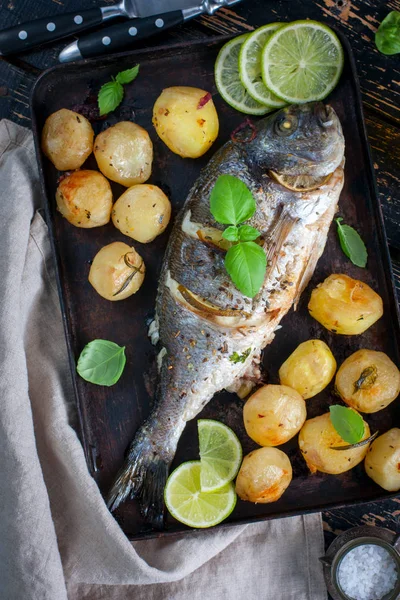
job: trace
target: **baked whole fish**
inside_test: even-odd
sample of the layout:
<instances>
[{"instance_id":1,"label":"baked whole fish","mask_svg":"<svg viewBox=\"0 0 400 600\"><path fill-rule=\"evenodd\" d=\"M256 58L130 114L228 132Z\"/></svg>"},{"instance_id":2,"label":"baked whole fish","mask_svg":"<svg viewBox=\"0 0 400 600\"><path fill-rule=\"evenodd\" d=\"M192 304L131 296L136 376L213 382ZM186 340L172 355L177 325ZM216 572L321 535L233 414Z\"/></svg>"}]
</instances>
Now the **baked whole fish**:
<instances>
[{"instance_id":1,"label":"baked whole fish","mask_svg":"<svg viewBox=\"0 0 400 600\"><path fill-rule=\"evenodd\" d=\"M245 396L258 379L261 350L273 340L277 326L305 288L323 251L343 184L344 142L340 122L333 109L318 102L287 107L259 121L249 141L244 131L217 151L194 185L174 225L164 259L159 284L155 319L150 331L153 341L159 344L159 382L156 407L137 433L129 449L126 461L110 492L108 505L112 510L129 497L138 497L144 516L156 527L161 527L163 520L163 490L179 439L187 422L195 417L217 392L225 388ZM210 193L218 177L223 174L231 174L241 179L253 193L257 207L255 214L247 223L260 231L268 262L264 284L254 298L245 297L233 284L224 266L224 251L216 243L223 227L215 222L210 211ZM270 177L270 171L285 175L321 177L333 173L331 177L316 190L305 192L290 191Z\"/></svg>"}]
</instances>

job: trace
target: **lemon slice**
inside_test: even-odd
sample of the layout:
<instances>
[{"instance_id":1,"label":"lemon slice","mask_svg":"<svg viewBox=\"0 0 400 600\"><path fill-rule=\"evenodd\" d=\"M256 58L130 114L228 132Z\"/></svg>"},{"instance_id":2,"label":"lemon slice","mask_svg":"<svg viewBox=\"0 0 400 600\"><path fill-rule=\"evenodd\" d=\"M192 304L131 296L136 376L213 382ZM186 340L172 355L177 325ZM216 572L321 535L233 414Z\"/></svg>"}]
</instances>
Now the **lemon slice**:
<instances>
[{"instance_id":1,"label":"lemon slice","mask_svg":"<svg viewBox=\"0 0 400 600\"><path fill-rule=\"evenodd\" d=\"M271 171L269 173L271 177L284 187L292 191L301 192L306 192L315 190L328 182L333 174L329 174L325 176L316 177L307 175L289 175L281 174Z\"/></svg>"},{"instance_id":2,"label":"lemon slice","mask_svg":"<svg viewBox=\"0 0 400 600\"><path fill-rule=\"evenodd\" d=\"M205 528L217 525L231 514L236 504L236 495L233 484L229 483L218 491L214 492L201 492L200 479L201 466L200 461L190 461L182 464L172 472L167 481L164 493L165 503L170 514L181 523L196 528Z\"/></svg>"},{"instance_id":3,"label":"lemon slice","mask_svg":"<svg viewBox=\"0 0 400 600\"><path fill-rule=\"evenodd\" d=\"M261 60L263 48L273 33L283 25L279 23L272 23L259 28L252 33L248 35L241 47L239 55L239 74L242 83L252 98L263 104L272 108L278 108L283 107L286 103L271 92L265 85L262 79L261 70Z\"/></svg>"},{"instance_id":4,"label":"lemon slice","mask_svg":"<svg viewBox=\"0 0 400 600\"><path fill-rule=\"evenodd\" d=\"M233 39L223 46L218 54L215 66L215 80L218 91L224 100L231 106L237 110L246 114L262 115L272 110L270 107L264 106L255 100L251 96L241 82L239 74L239 53L242 45L248 34L244 34Z\"/></svg>"},{"instance_id":5,"label":"lemon slice","mask_svg":"<svg viewBox=\"0 0 400 600\"><path fill-rule=\"evenodd\" d=\"M214 420L200 419L198 422L198 429L200 452L201 471L200 478L202 492L208 492L218 490L234 479L238 472L242 459L242 450L241 445L235 433L228 427L222 423Z\"/></svg>"},{"instance_id":6,"label":"lemon slice","mask_svg":"<svg viewBox=\"0 0 400 600\"><path fill-rule=\"evenodd\" d=\"M333 89L336 85L342 72L344 61L343 49L335 33L328 27L318 22L312 21L297 21L281 27L271 35L264 48L261 61L262 77L266 86L276 95L289 103L301 103L324 99Z\"/></svg>"}]
</instances>

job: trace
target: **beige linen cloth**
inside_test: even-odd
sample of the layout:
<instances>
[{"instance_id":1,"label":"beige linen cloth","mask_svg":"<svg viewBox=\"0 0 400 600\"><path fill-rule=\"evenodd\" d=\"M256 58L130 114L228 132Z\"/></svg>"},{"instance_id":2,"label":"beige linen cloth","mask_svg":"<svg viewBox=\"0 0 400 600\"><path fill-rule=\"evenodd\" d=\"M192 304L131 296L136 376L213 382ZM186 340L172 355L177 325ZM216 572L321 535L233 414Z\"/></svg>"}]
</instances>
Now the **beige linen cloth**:
<instances>
[{"instance_id":1,"label":"beige linen cloth","mask_svg":"<svg viewBox=\"0 0 400 600\"><path fill-rule=\"evenodd\" d=\"M95 483L88 473L82 448L73 427L74 405L67 355L46 225L39 210L42 202L31 131L3 120L0 125L0 350L1 360L0 383L0 600L7 600L224 600L326 600L326 593L318 557L323 554L323 539L320 514L186 534L178 537L130 543L106 507Z\"/></svg>"}]
</instances>

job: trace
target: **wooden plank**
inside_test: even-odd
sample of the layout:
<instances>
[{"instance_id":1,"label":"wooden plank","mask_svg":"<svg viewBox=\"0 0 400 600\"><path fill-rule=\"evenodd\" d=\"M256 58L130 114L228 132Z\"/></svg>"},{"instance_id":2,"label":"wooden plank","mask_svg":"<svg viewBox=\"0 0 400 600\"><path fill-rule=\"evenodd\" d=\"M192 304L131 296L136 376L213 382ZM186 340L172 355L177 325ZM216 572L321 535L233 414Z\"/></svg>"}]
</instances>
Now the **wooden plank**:
<instances>
[{"instance_id":1,"label":"wooden plank","mask_svg":"<svg viewBox=\"0 0 400 600\"><path fill-rule=\"evenodd\" d=\"M400 0L389 0L385 2L378 0L317 0L313 2L280 0L268 3L263 0L247 0L229 9L221 9L213 16L204 16L149 41L147 45L152 45L221 34L245 32L272 20L287 21L304 18L321 20L338 27L348 36L356 56L364 101L366 105L377 110L396 122L400 123L400 70L398 58L383 56L376 48L374 42L374 34L380 22L390 10L400 10ZM0 4L0 21L4 27L13 25L24 20L79 9L90 8L98 4L97 0L56 0L37 2L26 0L17 3L13 0ZM56 63L58 54L66 42L62 42L38 51L26 53L23 58L31 64L43 69Z\"/></svg>"}]
</instances>

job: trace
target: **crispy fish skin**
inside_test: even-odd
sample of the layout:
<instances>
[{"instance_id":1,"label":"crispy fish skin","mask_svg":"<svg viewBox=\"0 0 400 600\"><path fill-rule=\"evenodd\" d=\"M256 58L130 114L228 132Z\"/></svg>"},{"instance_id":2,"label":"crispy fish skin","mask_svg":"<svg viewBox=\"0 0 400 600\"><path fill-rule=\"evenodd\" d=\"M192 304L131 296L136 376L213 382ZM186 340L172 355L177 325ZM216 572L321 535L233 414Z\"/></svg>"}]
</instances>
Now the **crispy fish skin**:
<instances>
[{"instance_id":1,"label":"crispy fish skin","mask_svg":"<svg viewBox=\"0 0 400 600\"><path fill-rule=\"evenodd\" d=\"M288 107L257 122L255 139L247 144L243 139L228 142L215 154L194 185L175 223L163 263L156 305L156 321L152 332L158 339L160 376L156 406L147 421L138 431L130 447L126 461L109 495L109 505L112 511L128 497L138 497L145 517L156 527L163 527L163 492L170 464L175 454L178 441L187 421L195 417L216 393L223 389L238 390L244 382L257 378L261 350L273 340L275 329L306 286L323 251L343 184L344 142L340 122L333 109L319 102ZM223 228L212 218L209 203L210 193L218 177L223 174L235 175L245 182L255 197L257 209L249 224L258 229L268 258L266 277L263 286L254 298L248 298L235 288L224 267L224 251L200 240L196 232L203 227ZM283 174L334 175L323 185L312 192L295 192L287 190L267 175L270 170ZM213 306L202 308L201 299ZM190 302L190 294L201 301Z\"/></svg>"}]
</instances>

